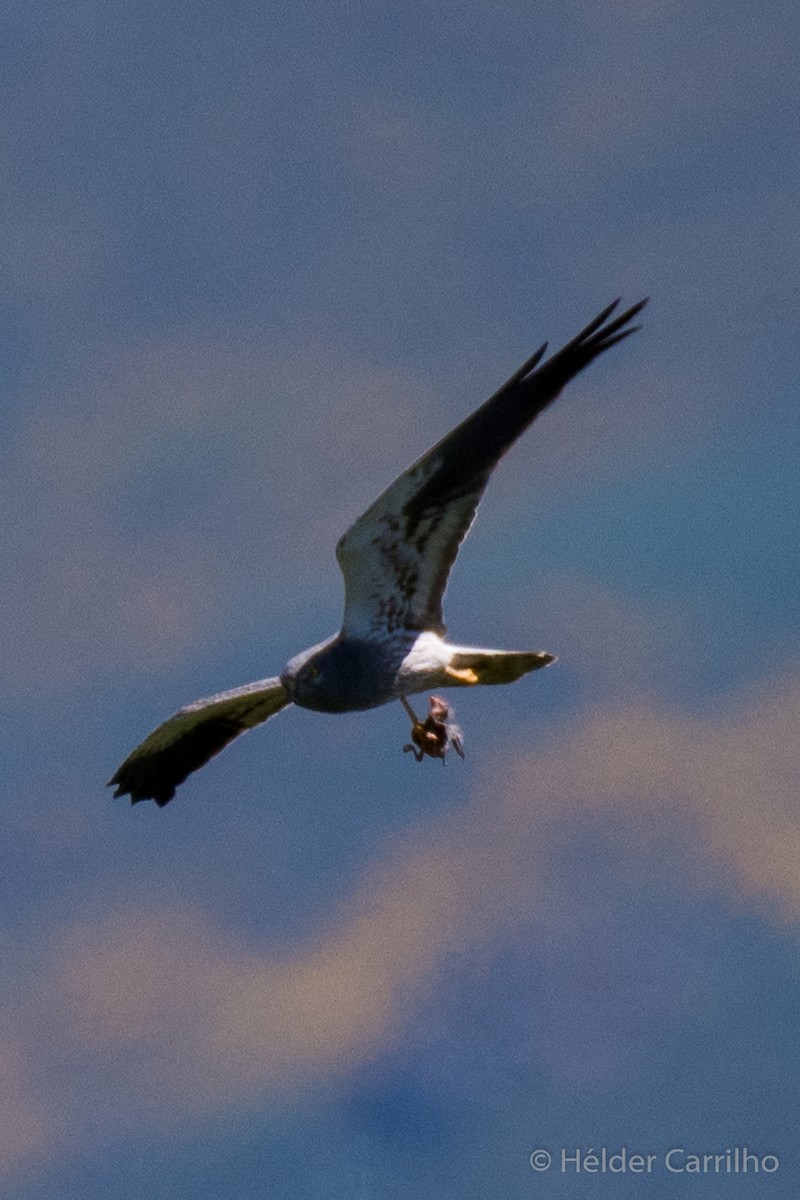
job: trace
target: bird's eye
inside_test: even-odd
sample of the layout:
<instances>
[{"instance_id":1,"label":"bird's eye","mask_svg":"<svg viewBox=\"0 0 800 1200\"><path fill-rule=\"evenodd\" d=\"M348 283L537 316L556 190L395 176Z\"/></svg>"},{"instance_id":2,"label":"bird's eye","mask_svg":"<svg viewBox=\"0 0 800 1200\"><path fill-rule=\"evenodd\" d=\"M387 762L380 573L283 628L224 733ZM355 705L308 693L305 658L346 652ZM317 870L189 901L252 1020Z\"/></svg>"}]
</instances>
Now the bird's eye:
<instances>
[{"instance_id":1,"label":"bird's eye","mask_svg":"<svg viewBox=\"0 0 800 1200\"><path fill-rule=\"evenodd\" d=\"M319 676L319 670L316 666L312 666L308 668L307 677L310 681L316 680Z\"/></svg>"}]
</instances>

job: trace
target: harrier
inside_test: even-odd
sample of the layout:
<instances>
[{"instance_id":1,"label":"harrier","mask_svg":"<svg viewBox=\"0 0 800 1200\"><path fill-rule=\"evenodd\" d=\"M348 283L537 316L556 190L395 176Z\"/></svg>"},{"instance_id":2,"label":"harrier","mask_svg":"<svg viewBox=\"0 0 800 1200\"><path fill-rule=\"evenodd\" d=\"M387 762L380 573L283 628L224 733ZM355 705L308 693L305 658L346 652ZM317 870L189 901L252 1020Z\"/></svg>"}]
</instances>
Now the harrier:
<instances>
[{"instance_id":1,"label":"harrier","mask_svg":"<svg viewBox=\"0 0 800 1200\"><path fill-rule=\"evenodd\" d=\"M237 736L262 723L290 704L331 714L368 709L401 699L411 719L415 756L443 757L448 741L461 753L458 727L447 725L448 707L442 699L431 697L431 716L423 723L416 718L405 697L431 689L510 683L555 660L549 653L475 648L447 642L441 606L450 570L471 524L490 475L502 456L570 381L597 357L640 327L631 324L646 300L613 317L619 301L609 306L563 348L544 361L547 343L525 362L493 396L406 471L358 518L337 544L336 556L346 584L343 622L339 633L293 657L279 676L259 681L186 705L154 731L127 757L110 782L117 796L130 794L132 804L150 798L163 807L174 797L176 787Z\"/></svg>"}]
</instances>

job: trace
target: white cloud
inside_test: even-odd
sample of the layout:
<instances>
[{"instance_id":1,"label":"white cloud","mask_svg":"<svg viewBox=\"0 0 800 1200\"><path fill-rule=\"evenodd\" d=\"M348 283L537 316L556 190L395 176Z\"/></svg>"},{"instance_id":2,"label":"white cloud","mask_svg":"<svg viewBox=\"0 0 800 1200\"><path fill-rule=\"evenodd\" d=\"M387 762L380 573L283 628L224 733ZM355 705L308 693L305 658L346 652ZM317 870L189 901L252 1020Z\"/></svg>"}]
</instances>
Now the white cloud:
<instances>
[{"instance_id":1,"label":"white cloud","mask_svg":"<svg viewBox=\"0 0 800 1200\"><path fill-rule=\"evenodd\" d=\"M520 730L486 770L468 805L390 844L347 899L313 937L287 951L271 952L248 945L198 912L132 903L101 919L72 924L56 935L53 947L17 1017L22 1026L45 1028L51 1066L62 1060L81 1065L75 1096L68 1081L52 1085L78 1124L87 1119L85 1071L95 1078L109 1123L127 1127L126 1112L147 1110L158 1122L181 1120L198 1111L246 1104L265 1091L291 1092L346 1073L401 1037L420 1004L424 1004L443 964L460 955L490 960L498 945L530 925L559 939L581 917L547 864L566 826L605 816L626 831L618 852L621 871L629 854L655 878L673 869L662 845L686 839L683 886L728 895L735 905L755 906L778 921L800 919L800 828L797 817L796 727L800 712L800 680L792 676L748 689L704 717L682 715L644 698L625 707L598 706L560 732L540 753L519 753ZM548 1056L583 1010L579 1001L554 1023L542 1013L541 1053L549 1068L570 1078L581 1064ZM613 1014L595 1030L599 1057L591 1069L605 1076L626 1053ZM48 1139L36 1105L25 1102L13 1146L37 1148ZM23 1063L11 1083L24 1097L30 1091Z\"/></svg>"}]
</instances>

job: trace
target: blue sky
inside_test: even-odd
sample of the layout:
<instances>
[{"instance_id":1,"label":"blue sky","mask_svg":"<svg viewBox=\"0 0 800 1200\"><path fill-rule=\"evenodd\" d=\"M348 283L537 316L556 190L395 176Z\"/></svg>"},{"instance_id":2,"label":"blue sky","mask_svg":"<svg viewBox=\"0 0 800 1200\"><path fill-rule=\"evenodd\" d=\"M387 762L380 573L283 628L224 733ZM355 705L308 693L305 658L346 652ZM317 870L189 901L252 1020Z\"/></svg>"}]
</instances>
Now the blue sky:
<instances>
[{"instance_id":1,"label":"blue sky","mask_svg":"<svg viewBox=\"0 0 800 1200\"><path fill-rule=\"evenodd\" d=\"M800 827L798 816L798 421L797 18L794 4L591 3L273 4L29 3L6 6L0 53L3 97L2 582L3 775L0 1189L8 1200L307 1197L560 1197L677 1193L798 1195ZM102 785L135 743L184 701L278 671L290 655L338 627L341 589L332 546L351 520L409 463L487 396L544 339L560 345L616 295L652 297L642 331L577 380L500 466L455 571L445 613L456 641L555 651L559 664L510 688L457 693L467 761L417 766L400 750L408 733L399 706L339 718L292 710L238 743L185 785L167 810L113 800ZM736 1146L780 1160L770 1177L670 1174L665 1152L716 1154ZM560 1153L602 1148L657 1156L650 1177L560 1171ZM530 1169L535 1149L553 1154L549 1172Z\"/></svg>"}]
</instances>

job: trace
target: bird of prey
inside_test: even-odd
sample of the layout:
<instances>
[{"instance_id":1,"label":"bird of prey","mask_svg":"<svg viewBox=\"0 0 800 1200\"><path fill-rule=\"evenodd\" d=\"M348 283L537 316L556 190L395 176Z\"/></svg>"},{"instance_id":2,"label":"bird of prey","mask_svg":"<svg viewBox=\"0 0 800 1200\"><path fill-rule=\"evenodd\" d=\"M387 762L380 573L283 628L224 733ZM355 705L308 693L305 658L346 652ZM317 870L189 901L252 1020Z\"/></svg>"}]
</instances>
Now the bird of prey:
<instances>
[{"instance_id":1,"label":"bird of prey","mask_svg":"<svg viewBox=\"0 0 800 1200\"><path fill-rule=\"evenodd\" d=\"M591 361L639 328L631 323L646 300L615 316L618 300L606 308L561 350L544 360L546 343L488 400L402 474L343 535L335 550L346 588L341 631L292 658L281 674L188 704L151 733L125 760L110 781L116 796L129 795L133 804L150 798L163 807L174 797L176 787L240 734L264 722L290 704L330 714L364 710L400 699L411 718L415 757L442 757L449 743L461 753L460 731L447 723L448 705L438 697L431 697L431 716L423 723L416 718L405 697L441 687L507 684L555 660L549 653L484 649L447 642L441 604L449 574L495 465L532 422Z\"/></svg>"}]
</instances>

